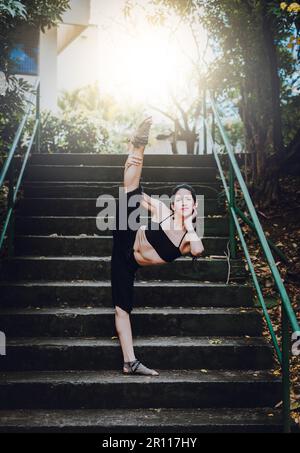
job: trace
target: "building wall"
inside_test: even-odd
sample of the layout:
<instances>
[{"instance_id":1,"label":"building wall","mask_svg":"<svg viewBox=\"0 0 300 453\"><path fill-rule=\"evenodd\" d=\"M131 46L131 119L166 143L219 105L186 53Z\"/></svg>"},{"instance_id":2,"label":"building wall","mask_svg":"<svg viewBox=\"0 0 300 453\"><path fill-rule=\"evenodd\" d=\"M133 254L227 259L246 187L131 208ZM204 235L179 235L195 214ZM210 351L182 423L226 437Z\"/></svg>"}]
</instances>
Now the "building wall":
<instances>
[{"instance_id":1,"label":"building wall","mask_svg":"<svg viewBox=\"0 0 300 453\"><path fill-rule=\"evenodd\" d=\"M99 59L97 54L98 50L98 30L95 26L90 26L81 33L58 57L58 94L63 90L73 90L79 87L85 86L89 84L93 84L98 78L98 63Z\"/></svg>"},{"instance_id":2,"label":"building wall","mask_svg":"<svg viewBox=\"0 0 300 453\"><path fill-rule=\"evenodd\" d=\"M57 28L55 27L40 34L40 67L41 89L41 108L51 110L56 113L57 109L58 88L57 79Z\"/></svg>"},{"instance_id":3,"label":"building wall","mask_svg":"<svg viewBox=\"0 0 300 453\"><path fill-rule=\"evenodd\" d=\"M91 0L71 0L70 5L71 9L69 9L63 14L62 19L63 23L68 24L85 25L89 25L91 22Z\"/></svg>"}]
</instances>

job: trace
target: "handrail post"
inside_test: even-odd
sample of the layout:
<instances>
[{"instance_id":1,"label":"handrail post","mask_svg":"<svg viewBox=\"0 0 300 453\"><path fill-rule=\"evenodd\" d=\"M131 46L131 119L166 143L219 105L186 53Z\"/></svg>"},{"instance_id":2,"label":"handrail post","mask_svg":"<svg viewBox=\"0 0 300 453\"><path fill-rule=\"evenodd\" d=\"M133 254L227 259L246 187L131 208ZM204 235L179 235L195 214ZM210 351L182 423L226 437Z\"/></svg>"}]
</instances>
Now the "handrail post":
<instances>
[{"instance_id":1,"label":"handrail post","mask_svg":"<svg viewBox=\"0 0 300 453\"><path fill-rule=\"evenodd\" d=\"M216 138L216 122L215 115L213 109L212 110L212 138L213 144L215 144ZM214 99L214 93L212 90L212 99Z\"/></svg>"},{"instance_id":2,"label":"handrail post","mask_svg":"<svg viewBox=\"0 0 300 453\"><path fill-rule=\"evenodd\" d=\"M39 83L37 88L36 99L36 121L38 121L38 126L36 136L35 149L36 153L40 153L41 147L41 124L40 105L40 83Z\"/></svg>"},{"instance_id":3,"label":"handrail post","mask_svg":"<svg viewBox=\"0 0 300 453\"><path fill-rule=\"evenodd\" d=\"M290 413L291 409L290 400L290 341L289 322L288 318L283 302L282 303L281 307L282 325L282 375L283 397L283 425L284 433L291 433L291 424Z\"/></svg>"},{"instance_id":4,"label":"handrail post","mask_svg":"<svg viewBox=\"0 0 300 453\"><path fill-rule=\"evenodd\" d=\"M207 136L206 121L207 113L206 94L206 90L204 87L203 92L203 119L204 117L203 126L203 141L204 145L203 150L203 154L207 155Z\"/></svg>"},{"instance_id":5,"label":"handrail post","mask_svg":"<svg viewBox=\"0 0 300 453\"><path fill-rule=\"evenodd\" d=\"M229 208L230 218L230 251L232 259L236 259L237 251L236 236L236 231L234 219L232 214L231 209L235 209L235 180L233 167L230 161L229 166L229 182L230 204Z\"/></svg>"},{"instance_id":6,"label":"handrail post","mask_svg":"<svg viewBox=\"0 0 300 453\"><path fill-rule=\"evenodd\" d=\"M8 235L8 256L10 257L14 255L14 230L15 226L14 211L14 182L15 162L13 157L10 167L9 172L9 181L8 202L7 208L8 212L12 209L12 212L9 224Z\"/></svg>"}]
</instances>

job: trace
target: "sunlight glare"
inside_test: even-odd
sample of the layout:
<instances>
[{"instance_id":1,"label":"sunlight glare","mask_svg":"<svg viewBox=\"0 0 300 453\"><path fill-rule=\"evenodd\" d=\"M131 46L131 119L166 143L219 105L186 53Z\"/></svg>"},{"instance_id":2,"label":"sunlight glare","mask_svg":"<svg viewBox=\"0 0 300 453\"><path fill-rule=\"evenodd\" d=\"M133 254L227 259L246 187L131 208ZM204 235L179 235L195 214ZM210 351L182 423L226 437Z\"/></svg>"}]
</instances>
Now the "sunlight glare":
<instances>
[{"instance_id":1,"label":"sunlight glare","mask_svg":"<svg viewBox=\"0 0 300 453\"><path fill-rule=\"evenodd\" d=\"M99 79L102 89L111 93L118 98L126 98L134 102L158 102L162 105L168 105L170 90L177 93L182 86L187 86L191 64L185 54L193 49L193 42L188 30L182 25L177 27L177 22L173 26L173 32L170 27L154 26L141 19L136 27L131 29L113 20L106 33L99 34ZM203 44L206 38L203 30Z\"/></svg>"}]
</instances>

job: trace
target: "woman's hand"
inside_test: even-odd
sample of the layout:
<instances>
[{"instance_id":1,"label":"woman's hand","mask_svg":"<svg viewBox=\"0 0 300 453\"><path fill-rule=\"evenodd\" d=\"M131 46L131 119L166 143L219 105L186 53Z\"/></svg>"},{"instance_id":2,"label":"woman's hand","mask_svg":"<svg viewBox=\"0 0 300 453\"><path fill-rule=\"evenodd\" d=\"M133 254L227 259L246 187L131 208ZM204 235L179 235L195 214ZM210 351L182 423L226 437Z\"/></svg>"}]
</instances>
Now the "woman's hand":
<instances>
[{"instance_id":1,"label":"woman's hand","mask_svg":"<svg viewBox=\"0 0 300 453\"><path fill-rule=\"evenodd\" d=\"M194 206L192 213L187 216L184 220L184 225L188 232L187 237L190 242L191 249L191 253L194 258L199 257L201 256L204 251L204 247L202 241L198 236L196 232L193 224L193 220L196 218L197 214L197 210Z\"/></svg>"},{"instance_id":2,"label":"woman's hand","mask_svg":"<svg viewBox=\"0 0 300 453\"><path fill-rule=\"evenodd\" d=\"M184 225L188 232L194 231L194 230L193 220L196 218L197 214L197 210L194 206L192 213L185 217L184 220Z\"/></svg>"},{"instance_id":3,"label":"woman's hand","mask_svg":"<svg viewBox=\"0 0 300 453\"><path fill-rule=\"evenodd\" d=\"M138 166L143 164L143 158L137 155L133 154L129 154L126 161L125 166L126 169L132 165Z\"/></svg>"},{"instance_id":4,"label":"woman's hand","mask_svg":"<svg viewBox=\"0 0 300 453\"><path fill-rule=\"evenodd\" d=\"M132 154L133 155L129 155L127 159L128 163L134 165L139 165L143 162L143 158L139 156Z\"/></svg>"}]
</instances>

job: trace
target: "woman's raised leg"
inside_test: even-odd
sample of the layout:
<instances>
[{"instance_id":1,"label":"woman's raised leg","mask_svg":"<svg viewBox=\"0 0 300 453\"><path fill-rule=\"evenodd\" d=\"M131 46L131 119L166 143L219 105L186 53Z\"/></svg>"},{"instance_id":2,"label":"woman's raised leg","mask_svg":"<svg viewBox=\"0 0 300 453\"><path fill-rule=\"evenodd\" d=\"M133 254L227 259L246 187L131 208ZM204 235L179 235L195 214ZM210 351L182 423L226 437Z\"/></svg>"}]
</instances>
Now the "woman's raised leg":
<instances>
[{"instance_id":1,"label":"woman's raised leg","mask_svg":"<svg viewBox=\"0 0 300 453\"><path fill-rule=\"evenodd\" d=\"M133 372L137 374L154 375L158 375L157 371L145 367L135 356L133 347L132 332L129 313L116 304L115 307L115 320L116 330L120 341L124 359L123 372L131 374ZM125 192L129 192L134 190L139 186L142 170L145 146L148 140L148 135L151 124L151 120L149 119L143 122L139 127L137 133L133 139L133 142L129 144L129 155L125 163L124 176L124 184Z\"/></svg>"},{"instance_id":2,"label":"woman's raised leg","mask_svg":"<svg viewBox=\"0 0 300 453\"><path fill-rule=\"evenodd\" d=\"M152 119L153 118L149 117L140 124L133 138L129 144L129 154L126 161L124 171L124 184L125 192L131 191L135 189L139 186L143 165L144 152L146 144L148 143L149 133L152 123Z\"/></svg>"},{"instance_id":3,"label":"woman's raised leg","mask_svg":"<svg viewBox=\"0 0 300 453\"><path fill-rule=\"evenodd\" d=\"M138 187L140 182L142 171L143 165L144 151L145 147L135 148L130 143L130 151L125 164L124 173L124 189L126 193L132 191Z\"/></svg>"}]
</instances>

